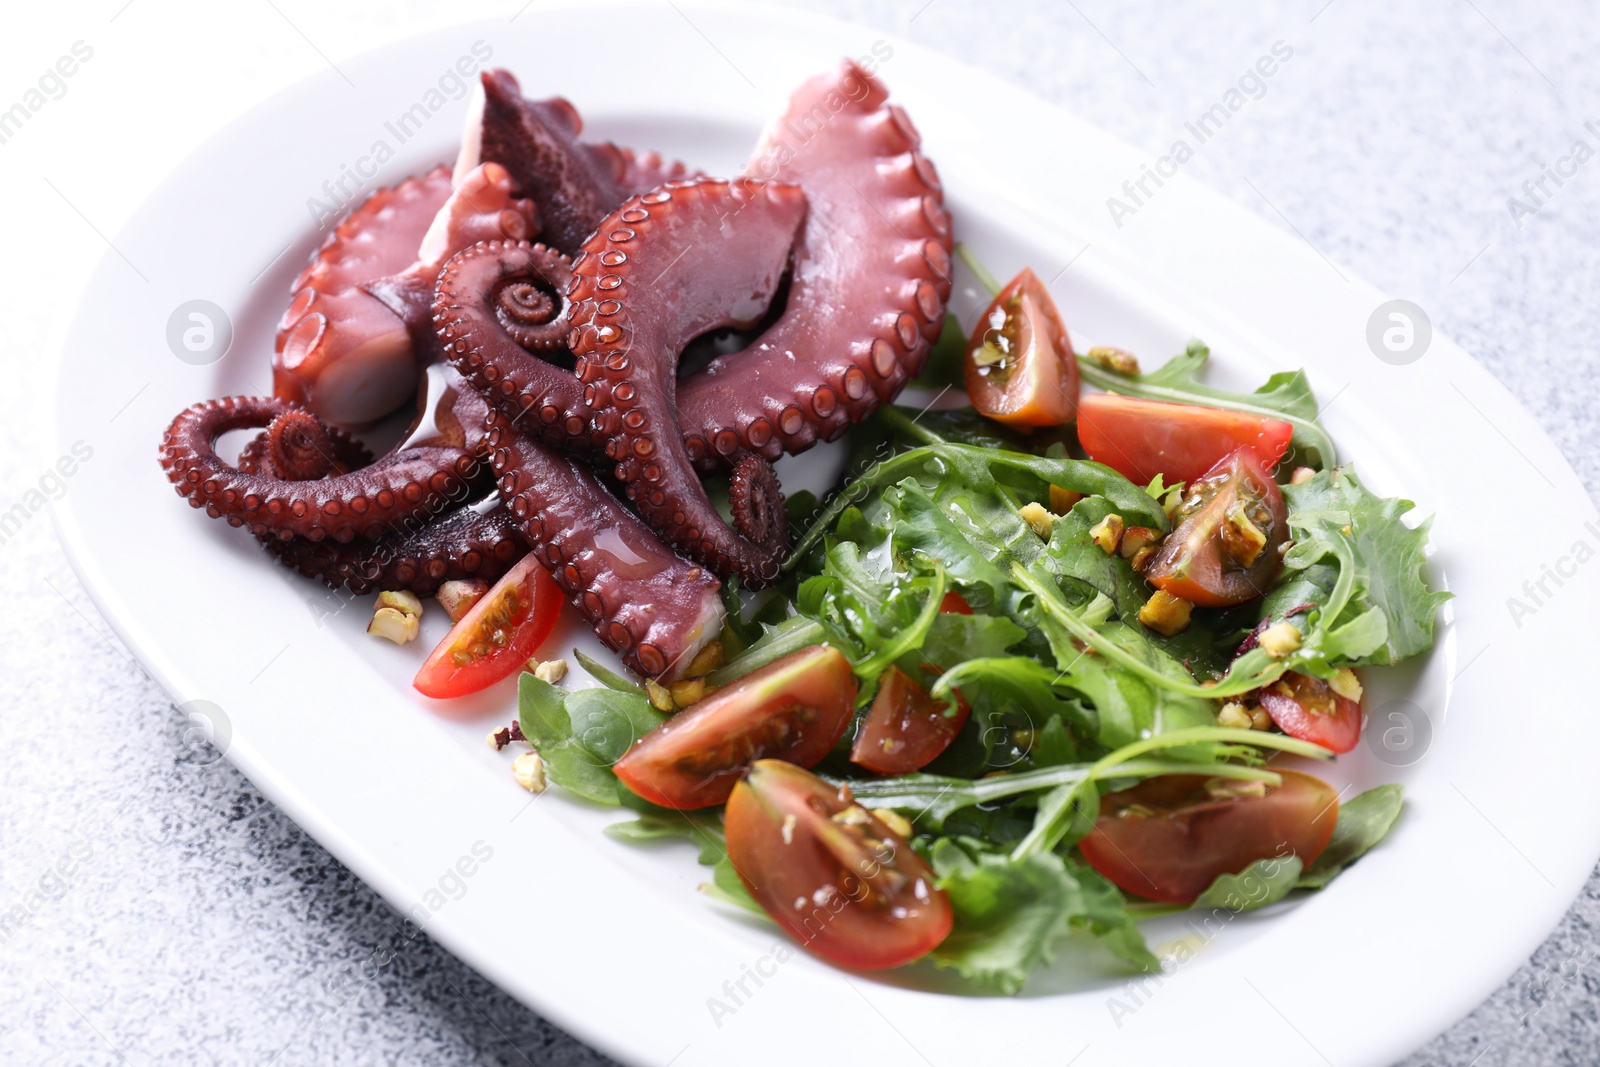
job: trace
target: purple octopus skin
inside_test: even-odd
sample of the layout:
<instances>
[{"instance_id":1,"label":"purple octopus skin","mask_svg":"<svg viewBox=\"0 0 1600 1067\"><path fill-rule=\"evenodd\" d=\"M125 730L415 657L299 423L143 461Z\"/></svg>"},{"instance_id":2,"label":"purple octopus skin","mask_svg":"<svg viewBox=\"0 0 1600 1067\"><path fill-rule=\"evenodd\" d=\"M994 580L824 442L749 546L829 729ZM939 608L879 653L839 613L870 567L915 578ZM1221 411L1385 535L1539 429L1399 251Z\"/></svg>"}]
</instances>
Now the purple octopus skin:
<instances>
[{"instance_id":1,"label":"purple octopus skin","mask_svg":"<svg viewBox=\"0 0 1600 1067\"><path fill-rule=\"evenodd\" d=\"M581 143L582 120L575 108L561 97L535 102L522 97L517 79L507 70L493 70L482 73L483 109L475 129L469 129L468 144L477 139L477 160L501 164L510 172L521 196L534 200L543 225L539 237L548 245L571 256L607 214L628 196L656 187L666 181L690 176L684 164L665 161L654 153L637 154L609 143Z\"/></svg>"},{"instance_id":2,"label":"purple octopus skin","mask_svg":"<svg viewBox=\"0 0 1600 1067\"><path fill-rule=\"evenodd\" d=\"M286 481L263 473L249 474L220 459L214 443L229 430L263 428L287 413L304 411L288 401L266 397L232 397L195 404L178 415L165 431L160 459L177 491L194 507L262 536L348 542L357 538L376 539L396 524L411 519L427 520L449 510L472 495L472 483L482 477L482 462L464 449L444 447L401 448L367 466L315 479Z\"/></svg>"},{"instance_id":3,"label":"purple octopus skin","mask_svg":"<svg viewBox=\"0 0 1600 1067\"><path fill-rule=\"evenodd\" d=\"M691 456L703 467L723 466L746 451L772 459L836 438L894 396L921 369L941 327L950 290L951 227L935 168L919 151L920 137L909 119L871 75L847 60L836 72L810 80L793 95L787 113L768 126L745 173L750 176L796 183L803 188L811 209L795 252L788 302L783 315L743 351L721 356L678 386L678 411Z\"/></svg>"},{"instance_id":4,"label":"purple octopus skin","mask_svg":"<svg viewBox=\"0 0 1600 1067\"><path fill-rule=\"evenodd\" d=\"M738 573L749 588L775 581L788 535L778 483L764 459L745 455L735 467L736 529L724 522L709 499L682 440L675 406L678 358L686 345L701 334L727 327L750 327L760 320L782 280L796 233L806 216L807 198L797 186L751 179L699 179L668 184L630 200L604 220L573 263L571 346L595 433L641 517L677 550L720 574Z\"/></svg>"},{"instance_id":5,"label":"purple octopus skin","mask_svg":"<svg viewBox=\"0 0 1600 1067\"><path fill-rule=\"evenodd\" d=\"M537 557L607 646L618 653L629 667L651 678L678 678L702 647L719 635L725 617L717 580L710 572L679 557L597 480L591 470L579 461L556 452L512 428L504 416L494 412L489 421L490 454L501 494Z\"/></svg>"},{"instance_id":6,"label":"purple octopus skin","mask_svg":"<svg viewBox=\"0 0 1600 1067\"><path fill-rule=\"evenodd\" d=\"M570 260L544 245L521 242L490 241L473 246L450 259L440 272L434 288L429 327L456 369L521 431L535 435L551 447L583 453L590 450L590 420L582 400L582 386L572 372L526 350L530 345L564 356L570 308L565 295L571 279Z\"/></svg>"}]
</instances>

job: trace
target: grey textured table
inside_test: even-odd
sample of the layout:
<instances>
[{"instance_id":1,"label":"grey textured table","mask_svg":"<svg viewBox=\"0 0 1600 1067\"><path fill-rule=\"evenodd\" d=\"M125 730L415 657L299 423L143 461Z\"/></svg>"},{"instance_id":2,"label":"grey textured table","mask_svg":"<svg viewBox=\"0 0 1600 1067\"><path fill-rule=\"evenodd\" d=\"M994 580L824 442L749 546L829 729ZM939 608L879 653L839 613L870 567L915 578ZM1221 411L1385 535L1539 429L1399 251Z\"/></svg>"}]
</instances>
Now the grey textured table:
<instances>
[{"instance_id":1,"label":"grey textured table","mask_svg":"<svg viewBox=\"0 0 1600 1067\"><path fill-rule=\"evenodd\" d=\"M1346 267L1419 305L1528 405L1574 463L1592 493L1600 482L1597 364L1600 177L1600 136L1584 122L1600 116L1600 18L1579 5L1527 8L1502 0L1443 0L1417 5L1337 0L1296 3L1029 3L1007 13L986 0L804 0L799 6L870 24L990 69L1142 146L1155 158L1275 40L1288 41L1297 56L1187 169ZM34 1064L245 1062L591 1064L603 1061L422 938L372 974L359 966L377 949L398 943L396 915L226 764L198 759L168 701L112 639L60 554L43 513L0 538L6 680L0 718L0 913L22 906L23 920L0 929L0 1062ZM3 347L12 370L0 422L0 512L45 485L23 370L38 363L88 266L138 199L209 130L282 84L436 18L417 3L174 6L161 0L108 0L69 11L10 13L0 52L0 110L13 104L77 40L94 54L24 127L0 141L0 183L6 188ZM1600 1060L1595 921L1600 918L1600 881L1592 881L1556 932L1491 999L1406 1064L1592 1064ZM522 4L509 0L460 8L510 19ZM1503 507L1513 490L1485 486L1485 510ZM537 929L517 933L537 966ZM1339 1009L1359 1025L1359 989Z\"/></svg>"}]
</instances>

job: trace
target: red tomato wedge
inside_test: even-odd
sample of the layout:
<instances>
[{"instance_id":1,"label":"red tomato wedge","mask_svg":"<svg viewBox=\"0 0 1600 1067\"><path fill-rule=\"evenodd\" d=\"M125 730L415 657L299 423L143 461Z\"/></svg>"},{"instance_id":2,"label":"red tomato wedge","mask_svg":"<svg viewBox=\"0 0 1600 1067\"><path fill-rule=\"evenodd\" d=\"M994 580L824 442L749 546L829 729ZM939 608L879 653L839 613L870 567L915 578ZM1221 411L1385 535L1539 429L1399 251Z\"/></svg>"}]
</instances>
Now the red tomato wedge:
<instances>
[{"instance_id":1,"label":"red tomato wedge","mask_svg":"<svg viewBox=\"0 0 1600 1067\"><path fill-rule=\"evenodd\" d=\"M724 802L751 762L773 756L807 768L816 764L836 745L853 717L858 685L849 660L835 648L818 645L785 656L717 691L645 735L613 768L618 778L637 795L660 806L684 810L713 806Z\"/></svg>"},{"instance_id":2,"label":"red tomato wedge","mask_svg":"<svg viewBox=\"0 0 1600 1067\"><path fill-rule=\"evenodd\" d=\"M1026 430L1071 422L1076 411L1080 386L1078 365L1065 327L1049 293L1031 269L1024 269L996 297L975 325L964 362L966 391L977 411L1000 422Z\"/></svg>"},{"instance_id":3,"label":"red tomato wedge","mask_svg":"<svg viewBox=\"0 0 1600 1067\"><path fill-rule=\"evenodd\" d=\"M850 759L857 765L881 774L905 774L921 769L944 751L967 721L971 708L961 700L952 712L944 701L935 700L924 687L898 667L890 666L881 679L879 689L854 741Z\"/></svg>"},{"instance_id":4,"label":"red tomato wedge","mask_svg":"<svg viewBox=\"0 0 1600 1067\"><path fill-rule=\"evenodd\" d=\"M564 598L548 572L531 552L506 574L462 617L432 652L414 679L414 687L426 696L443 699L474 693L520 671L553 630Z\"/></svg>"},{"instance_id":5,"label":"red tomato wedge","mask_svg":"<svg viewBox=\"0 0 1600 1067\"><path fill-rule=\"evenodd\" d=\"M748 890L774 920L809 951L840 966L869 970L893 968L923 956L945 939L953 924L953 910L926 862L904 840L848 795L802 769L777 760L760 760L734 788L726 806L725 823L728 858Z\"/></svg>"},{"instance_id":6,"label":"red tomato wedge","mask_svg":"<svg viewBox=\"0 0 1600 1067\"><path fill-rule=\"evenodd\" d=\"M1257 692L1257 700L1284 734L1320 745L1335 753L1346 753L1354 749L1359 740L1362 726L1362 711L1360 703L1336 692L1323 679L1297 672L1286 672L1279 681Z\"/></svg>"},{"instance_id":7,"label":"red tomato wedge","mask_svg":"<svg viewBox=\"0 0 1600 1067\"><path fill-rule=\"evenodd\" d=\"M1103 796L1095 829L1079 842L1079 850L1092 867L1122 889L1145 898L1180 904L1191 903L1222 874L1238 874L1256 861L1294 854L1308 867L1327 846L1338 818L1338 793L1322 780L1295 771L1281 770L1282 784L1275 788L1260 783L1193 775L1166 775L1147 779L1131 788Z\"/></svg>"},{"instance_id":8,"label":"red tomato wedge","mask_svg":"<svg viewBox=\"0 0 1600 1067\"><path fill-rule=\"evenodd\" d=\"M1224 458L1200 478L1191 482L1177 514L1177 526L1146 564L1145 576L1155 587L1205 608L1228 606L1262 597L1283 568L1283 548L1289 537L1287 510L1278 486L1256 462L1249 450L1241 448Z\"/></svg>"},{"instance_id":9,"label":"red tomato wedge","mask_svg":"<svg viewBox=\"0 0 1600 1067\"><path fill-rule=\"evenodd\" d=\"M1258 465L1270 473L1287 451L1294 431L1289 422L1218 408L1095 393L1083 396L1078 403L1078 438L1089 458L1113 468L1138 485L1147 485L1160 473L1166 485L1194 482L1228 454L1242 447L1248 449Z\"/></svg>"},{"instance_id":10,"label":"red tomato wedge","mask_svg":"<svg viewBox=\"0 0 1600 1067\"><path fill-rule=\"evenodd\" d=\"M963 596L957 592L953 590L947 592L941 602L939 609L941 613L972 615L973 609Z\"/></svg>"}]
</instances>

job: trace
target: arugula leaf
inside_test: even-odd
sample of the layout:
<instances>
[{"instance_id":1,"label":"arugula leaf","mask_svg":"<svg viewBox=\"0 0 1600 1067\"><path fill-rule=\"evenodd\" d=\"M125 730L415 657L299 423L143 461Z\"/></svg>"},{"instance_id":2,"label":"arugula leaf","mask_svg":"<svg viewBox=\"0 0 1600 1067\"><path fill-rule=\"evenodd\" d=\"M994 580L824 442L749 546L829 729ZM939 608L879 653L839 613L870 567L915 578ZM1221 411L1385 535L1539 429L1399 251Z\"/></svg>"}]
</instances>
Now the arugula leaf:
<instances>
[{"instance_id":1,"label":"arugula leaf","mask_svg":"<svg viewBox=\"0 0 1600 1067\"><path fill-rule=\"evenodd\" d=\"M1274 373L1255 393L1239 394L1203 384L1199 376L1210 356L1209 347L1199 340L1190 340L1185 351L1156 370L1142 375L1122 375L1080 356L1078 360L1082 381L1107 391L1137 397L1226 408L1289 422L1294 428L1293 447L1310 465L1327 468L1338 462L1337 449L1330 435L1317 422L1319 406L1304 371Z\"/></svg>"},{"instance_id":2,"label":"arugula leaf","mask_svg":"<svg viewBox=\"0 0 1600 1067\"><path fill-rule=\"evenodd\" d=\"M1349 468L1321 472L1303 483L1282 487L1296 543L1285 556L1285 574L1263 603L1263 618L1305 603L1316 603L1299 657L1312 672L1326 676L1332 666L1394 664L1432 649L1436 611L1452 594L1430 590L1425 577L1426 549L1431 518L1411 529L1401 520L1415 505L1404 498L1381 498L1368 491Z\"/></svg>"},{"instance_id":3,"label":"arugula leaf","mask_svg":"<svg viewBox=\"0 0 1600 1067\"><path fill-rule=\"evenodd\" d=\"M726 849L720 816L716 811L678 811L657 807L626 793L623 802L625 806L641 805L646 808L633 819L616 822L606 826L603 831L614 839L637 845L675 838L690 841L698 850L698 863L711 867L725 856Z\"/></svg>"},{"instance_id":4,"label":"arugula leaf","mask_svg":"<svg viewBox=\"0 0 1600 1067\"><path fill-rule=\"evenodd\" d=\"M987 849L979 840L944 837L934 843L930 859L955 912L955 928L930 957L938 967L953 969L970 981L1008 993L1019 992L1031 972L1055 959L1061 941L1076 928L1107 936L1109 946L1125 958L1146 969L1158 969L1159 963L1149 952L1114 890L1109 894L1084 875L1088 868L1070 864L1055 852L1035 853L1018 862Z\"/></svg>"},{"instance_id":5,"label":"arugula leaf","mask_svg":"<svg viewBox=\"0 0 1600 1067\"><path fill-rule=\"evenodd\" d=\"M1402 807L1403 787L1398 784L1384 784L1364 792L1341 806L1333 835L1328 845L1297 883L1297 887L1320 889L1386 837L1397 820Z\"/></svg>"},{"instance_id":6,"label":"arugula leaf","mask_svg":"<svg viewBox=\"0 0 1600 1067\"><path fill-rule=\"evenodd\" d=\"M1132 568L1130 561L1115 553L1109 555L1092 540L1090 531L1116 510L1104 497L1089 496L1075 504L1067 515L1058 517L1053 524L1044 564L1053 574L1082 584L1090 595L1096 591L1110 598L1117 616L1124 619L1134 619L1151 594L1149 586Z\"/></svg>"},{"instance_id":7,"label":"arugula leaf","mask_svg":"<svg viewBox=\"0 0 1600 1067\"><path fill-rule=\"evenodd\" d=\"M620 804L620 788L611 768L637 739L664 720L641 694L633 696L607 689L590 689L567 692L525 673L519 678L519 721L524 734L543 759L551 780L582 798L613 806Z\"/></svg>"},{"instance_id":8,"label":"arugula leaf","mask_svg":"<svg viewBox=\"0 0 1600 1067\"><path fill-rule=\"evenodd\" d=\"M637 694L642 692L640 685L618 674L575 647L572 652L579 665L604 687L621 692Z\"/></svg>"},{"instance_id":9,"label":"arugula leaf","mask_svg":"<svg viewBox=\"0 0 1600 1067\"><path fill-rule=\"evenodd\" d=\"M767 919L767 913L750 894L739 877L730 859L725 854L713 864L712 883L702 884L700 888L705 894L726 904L741 908Z\"/></svg>"},{"instance_id":10,"label":"arugula leaf","mask_svg":"<svg viewBox=\"0 0 1600 1067\"><path fill-rule=\"evenodd\" d=\"M715 686L725 685L784 656L822 642L829 636L820 622L802 615L793 615L775 624L761 624L761 635L742 652L707 677L708 683Z\"/></svg>"},{"instance_id":11,"label":"arugula leaf","mask_svg":"<svg viewBox=\"0 0 1600 1067\"><path fill-rule=\"evenodd\" d=\"M1222 874L1191 905L1196 910L1223 909L1237 914L1267 906L1282 899L1297 886L1302 870L1302 860L1292 854L1286 856L1272 857L1257 861L1237 874Z\"/></svg>"}]
</instances>

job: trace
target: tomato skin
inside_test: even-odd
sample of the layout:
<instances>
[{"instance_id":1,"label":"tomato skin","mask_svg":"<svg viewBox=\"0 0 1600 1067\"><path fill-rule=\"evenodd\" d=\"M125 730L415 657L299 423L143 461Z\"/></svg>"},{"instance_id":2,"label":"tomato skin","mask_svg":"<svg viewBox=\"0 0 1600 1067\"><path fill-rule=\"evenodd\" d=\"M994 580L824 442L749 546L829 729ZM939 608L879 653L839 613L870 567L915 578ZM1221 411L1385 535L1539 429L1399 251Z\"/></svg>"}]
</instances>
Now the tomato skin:
<instances>
[{"instance_id":1,"label":"tomato skin","mask_svg":"<svg viewBox=\"0 0 1600 1067\"><path fill-rule=\"evenodd\" d=\"M1330 841L1338 813L1338 794L1328 783L1299 772L1281 769L1282 785L1251 796L1261 784L1188 775L1161 775L1103 797L1095 829L1078 843L1081 854L1097 871L1124 890L1147 899L1189 905L1222 874L1238 874L1254 862L1292 853L1309 867Z\"/></svg>"},{"instance_id":2,"label":"tomato skin","mask_svg":"<svg viewBox=\"0 0 1600 1067\"><path fill-rule=\"evenodd\" d=\"M1289 538L1287 511L1280 489L1258 464L1248 450L1241 448L1226 456L1200 478L1192 482L1178 513L1178 524L1145 566L1145 577L1159 589L1203 607L1225 607L1263 597L1283 568L1283 549ZM1251 563L1243 564L1231 554L1226 530L1230 509L1238 504L1266 539Z\"/></svg>"},{"instance_id":3,"label":"tomato skin","mask_svg":"<svg viewBox=\"0 0 1600 1067\"><path fill-rule=\"evenodd\" d=\"M963 596L958 592L952 590L947 592L941 602L939 610L942 613L973 615L973 609Z\"/></svg>"},{"instance_id":4,"label":"tomato skin","mask_svg":"<svg viewBox=\"0 0 1600 1067\"><path fill-rule=\"evenodd\" d=\"M976 410L989 418L1023 430L1069 423L1076 413L1080 386L1078 365L1065 326L1047 289L1031 269L1025 269L1001 290L975 325L964 361L966 390ZM1006 357L990 364L981 359L987 348L991 356L998 350Z\"/></svg>"},{"instance_id":5,"label":"tomato skin","mask_svg":"<svg viewBox=\"0 0 1600 1067\"><path fill-rule=\"evenodd\" d=\"M923 956L945 939L953 924L953 910L926 862L898 835L841 791L804 770L779 760L760 760L731 793L724 817L729 860L754 898L780 926L812 953L841 966L866 970L893 968Z\"/></svg>"},{"instance_id":6,"label":"tomato skin","mask_svg":"<svg viewBox=\"0 0 1600 1067\"><path fill-rule=\"evenodd\" d=\"M1113 468L1142 487L1161 474L1166 485L1194 482L1237 448L1247 448L1260 466L1270 472L1287 452L1293 433L1292 424L1283 421L1220 408L1096 393L1083 396L1078 405L1078 440L1090 458Z\"/></svg>"},{"instance_id":7,"label":"tomato skin","mask_svg":"<svg viewBox=\"0 0 1600 1067\"><path fill-rule=\"evenodd\" d=\"M564 598L550 574L531 552L497 582L454 626L434 649L414 679L413 686L424 695L440 700L475 693L520 671L553 630ZM488 653L475 655L470 652L474 645L488 648ZM497 626L493 621L497 613L505 613L507 620ZM493 642L494 633L507 635L503 644Z\"/></svg>"},{"instance_id":8,"label":"tomato skin","mask_svg":"<svg viewBox=\"0 0 1600 1067\"><path fill-rule=\"evenodd\" d=\"M1337 754L1348 753L1358 744L1362 727L1362 711L1360 703L1336 692L1323 679L1291 670L1277 682L1257 692L1258 701L1285 734L1320 745Z\"/></svg>"},{"instance_id":9,"label":"tomato skin","mask_svg":"<svg viewBox=\"0 0 1600 1067\"><path fill-rule=\"evenodd\" d=\"M772 756L808 768L830 753L852 720L858 685L849 660L837 649L819 644L784 657L715 692L646 734L613 768L618 778L637 795L658 805L684 811L723 804L751 762Z\"/></svg>"},{"instance_id":10,"label":"tomato skin","mask_svg":"<svg viewBox=\"0 0 1600 1067\"><path fill-rule=\"evenodd\" d=\"M857 765L880 774L906 774L921 769L943 752L965 724L970 714L970 706L959 700L955 709L947 715L948 706L945 702L933 699L926 688L897 667L891 665L881 678L879 689L854 741L850 759Z\"/></svg>"}]
</instances>

